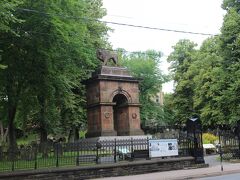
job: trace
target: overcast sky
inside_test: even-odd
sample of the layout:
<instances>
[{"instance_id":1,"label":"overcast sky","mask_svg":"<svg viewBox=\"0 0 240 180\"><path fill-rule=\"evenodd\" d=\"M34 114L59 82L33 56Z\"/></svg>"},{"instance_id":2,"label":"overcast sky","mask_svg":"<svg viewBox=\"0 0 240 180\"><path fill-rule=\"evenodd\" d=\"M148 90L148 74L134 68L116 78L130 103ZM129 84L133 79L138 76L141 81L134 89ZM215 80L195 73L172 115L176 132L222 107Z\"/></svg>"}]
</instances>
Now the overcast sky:
<instances>
[{"instance_id":1,"label":"overcast sky","mask_svg":"<svg viewBox=\"0 0 240 180\"><path fill-rule=\"evenodd\" d=\"M211 34L219 34L223 19L224 12L221 8L222 0L103 0L104 8L107 8L107 15L104 20L109 21L130 24L160 28L165 29L187 31ZM152 49L163 52L164 55L162 59L161 69L167 74L168 65L165 60L168 55L172 52L172 47L181 39L189 39L195 42L199 45L201 45L202 41L210 36L197 35L154 30L124 26L108 24L114 31L109 34L109 39L114 49L119 48L123 48L128 51L145 51L149 49ZM172 92L172 83L169 83L163 86L163 92Z\"/></svg>"}]
</instances>

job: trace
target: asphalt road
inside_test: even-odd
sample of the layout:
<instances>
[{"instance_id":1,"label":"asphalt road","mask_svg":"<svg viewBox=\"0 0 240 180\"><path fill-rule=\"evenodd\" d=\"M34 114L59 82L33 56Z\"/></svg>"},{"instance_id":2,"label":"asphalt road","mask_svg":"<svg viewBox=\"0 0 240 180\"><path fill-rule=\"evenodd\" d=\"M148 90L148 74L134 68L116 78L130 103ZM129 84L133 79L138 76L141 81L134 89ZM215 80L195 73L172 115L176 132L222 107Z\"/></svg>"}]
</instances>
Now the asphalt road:
<instances>
[{"instance_id":1,"label":"asphalt road","mask_svg":"<svg viewBox=\"0 0 240 180\"><path fill-rule=\"evenodd\" d=\"M240 173L235 173L237 174L231 174L219 176L211 177L203 178L198 179L200 180L239 180L240 178Z\"/></svg>"}]
</instances>

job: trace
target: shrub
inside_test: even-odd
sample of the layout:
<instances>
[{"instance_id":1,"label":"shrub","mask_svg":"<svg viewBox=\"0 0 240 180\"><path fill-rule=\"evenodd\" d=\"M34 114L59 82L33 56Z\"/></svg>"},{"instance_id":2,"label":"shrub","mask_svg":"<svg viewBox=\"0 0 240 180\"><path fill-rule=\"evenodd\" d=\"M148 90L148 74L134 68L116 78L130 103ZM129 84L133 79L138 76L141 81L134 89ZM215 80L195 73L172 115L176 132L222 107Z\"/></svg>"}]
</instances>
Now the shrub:
<instances>
[{"instance_id":1,"label":"shrub","mask_svg":"<svg viewBox=\"0 0 240 180\"><path fill-rule=\"evenodd\" d=\"M214 144L214 143L218 138L218 137L210 133L203 133L203 144Z\"/></svg>"}]
</instances>

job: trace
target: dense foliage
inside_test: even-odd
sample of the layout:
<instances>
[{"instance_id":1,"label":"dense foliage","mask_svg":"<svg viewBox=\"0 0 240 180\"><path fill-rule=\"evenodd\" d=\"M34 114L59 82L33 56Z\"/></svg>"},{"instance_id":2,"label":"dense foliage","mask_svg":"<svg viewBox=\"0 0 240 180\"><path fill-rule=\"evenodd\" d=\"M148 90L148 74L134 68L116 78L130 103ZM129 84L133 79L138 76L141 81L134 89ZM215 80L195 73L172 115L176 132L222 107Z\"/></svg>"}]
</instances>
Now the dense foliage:
<instances>
[{"instance_id":1,"label":"dense foliage","mask_svg":"<svg viewBox=\"0 0 240 180\"><path fill-rule=\"evenodd\" d=\"M173 101L173 106L176 113L176 118L180 124L182 123L193 114L198 113L200 116L204 125L211 125L215 126L218 124L234 124L239 120L240 110L240 62L240 2L233 0L224 0L222 6L227 12L224 18L224 22L219 36L212 37L205 40L198 50L192 41L186 40L181 40L174 46L174 50L168 58L172 65L173 78L176 84Z\"/></svg>"},{"instance_id":2,"label":"dense foliage","mask_svg":"<svg viewBox=\"0 0 240 180\"><path fill-rule=\"evenodd\" d=\"M20 23L21 21L21 20L17 18L14 14L15 11L17 6L22 3L22 1L12 0L1 0L0 3L0 32L10 32L15 33L15 30L11 28L11 24L14 23Z\"/></svg>"},{"instance_id":3,"label":"dense foliage","mask_svg":"<svg viewBox=\"0 0 240 180\"><path fill-rule=\"evenodd\" d=\"M177 83L174 94L173 95L173 102L175 106L176 110L176 117L178 118L177 121L181 122L185 121L187 117L189 117L194 110L193 107L193 97L194 85L192 80L194 76L194 72L190 70L191 63L192 65L194 61L194 57L196 50L193 48L197 45L187 40L180 40L174 47L174 52L172 52L168 58L168 61L172 63L171 68L172 73L174 74L173 78L176 83L177 81Z\"/></svg>"},{"instance_id":4,"label":"dense foliage","mask_svg":"<svg viewBox=\"0 0 240 180\"><path fill-rule=\"evenodd\" d=\"M12 1L5 6L0 6L10 13L14 12L14 16L10 15L11 19L9 19L8 13L3 13L8 21L3 20L0 25L1 27L0 38L2 53L1 63L7 67L0 71L0 77L1 109L4 109L1 118L8 125L9 135L9 141L12 146L16 143L15 138L15 129L20 128L24 130L34 130L40 133L42 142L46 141L48 133L56 133L60 134L66 132L70 133L84 125L86 120L84 107L85 101L84 89L81 81L87 78L97 65L95 53L97 48L107 46L106 35L108 30L107 26L99 21L88 20L102 18L105 14L101 0L86 1L84 0L55 1L41 0L37 1L33 0L23 0L16 4ZM20 23L18 19L22 19Z\"/></svg>"},{"instance_id":5,"label":"dense foliage","mask_svg":"<svg viewBox=\"0 0 240 180\"><path fill-rule=\"evenodd\" d=\"M123 53L121 57L121 61L122 65L127 67L132 74L134 76L140 79L139 89L140 89L141 117L143 127L144 126L151 126L153 127L157 125L163 125L167 124L168 119L166 118L165 113L163 107L158 102L157 104L155 100L157 93L161 92L162 84L167 81L167 76L163 74L159 67L160 67L160 63L161 53L153 50L150 50L145 52Z\"/></svg>"}]
</instances>

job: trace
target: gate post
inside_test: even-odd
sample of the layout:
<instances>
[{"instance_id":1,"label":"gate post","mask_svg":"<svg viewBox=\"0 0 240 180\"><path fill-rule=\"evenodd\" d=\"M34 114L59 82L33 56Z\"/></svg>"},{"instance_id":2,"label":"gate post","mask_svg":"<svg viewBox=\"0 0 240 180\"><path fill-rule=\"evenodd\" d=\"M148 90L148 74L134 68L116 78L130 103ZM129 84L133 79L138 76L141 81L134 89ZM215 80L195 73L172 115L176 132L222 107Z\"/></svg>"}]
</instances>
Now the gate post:
<instances>
[{"instance_id":1,"label":"gate post","mask_svg":"<svg viewBox=\"0 0 240 180\"><path fill-rule=\"evenodd\" d=\"M218 149L219 147L218 151L220 154L220 161L221 167L221 171L223 171L223 166L222 161L223 163L223 158L222 153L223 155L222 151L221 142L221 134L222 136L221 131L220 124L218 128L219 144L219 145Z\"/></svg>"},{"instance_id":2,"label":"gate post","mask_svg":"<svg viewBox=\"0 0 240 180\"><path fill-rule=\"evenodd\" d=\"M188 149L190 150L192 154L190 155L194 156L195 160L195 163L199 164L201 163L205 163L204 158L203 144L202 139L202 126L200 120L200 118L196 115L195 115L188 119L186 124L187 126L187 128L188 140L189 138L191 142L192 140L193 146L194 147L189 147L194 149Z\"/></svg>"},{"instance_id":3,"label":"gate post","mask_svg":"<svg viewBox=\"0 0 240 180\"><path fill-rule=\"evenodd\" d=\"M238 141L238 150L237 155L240 160L240 119L238 122L237 120L237 125L235 129L235 135L237 135Z\"/></svg>"},{"instance_id":4,"label":"gate post","mask_svg":"<svg viewBox=\"0 0 240 180\"><path fill-rule=\"evenodd\" d=\"M238 157L240 160L240 121L237 122L237 126L238 140L238 146L239 144L238 151Z\"/></svg>"}]
</instances>

